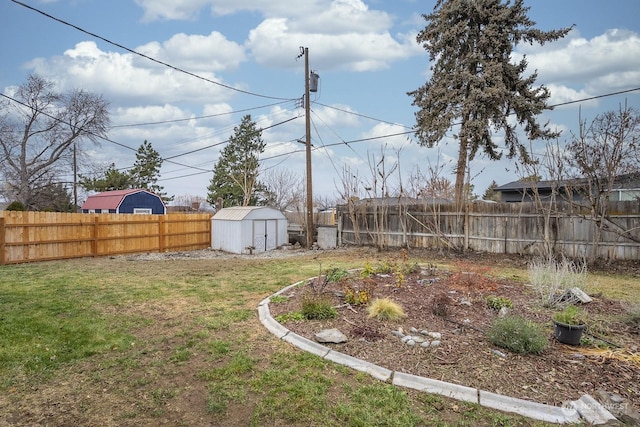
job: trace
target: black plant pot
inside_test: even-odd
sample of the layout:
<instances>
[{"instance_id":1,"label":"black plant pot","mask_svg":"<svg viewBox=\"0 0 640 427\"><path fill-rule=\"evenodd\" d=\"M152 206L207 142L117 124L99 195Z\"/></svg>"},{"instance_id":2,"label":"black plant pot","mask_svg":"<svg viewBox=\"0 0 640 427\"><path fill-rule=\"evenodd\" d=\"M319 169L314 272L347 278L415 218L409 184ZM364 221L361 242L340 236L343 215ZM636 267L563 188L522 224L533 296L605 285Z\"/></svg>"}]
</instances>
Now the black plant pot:
<instances>
[{"instance_id":1,"label":"black plant pot","mask_svg":"<svg viewBox=\"0 0 640 427\"><path fill-rule=\"evenodd\" d=\"M586 325L582 324L578 325L569 325L562 323L553 320L554 326L554 333L555 337L559 342L570 345L580 345L581 341L581 337L584 329Z\"/></svg>"}]
</instances>

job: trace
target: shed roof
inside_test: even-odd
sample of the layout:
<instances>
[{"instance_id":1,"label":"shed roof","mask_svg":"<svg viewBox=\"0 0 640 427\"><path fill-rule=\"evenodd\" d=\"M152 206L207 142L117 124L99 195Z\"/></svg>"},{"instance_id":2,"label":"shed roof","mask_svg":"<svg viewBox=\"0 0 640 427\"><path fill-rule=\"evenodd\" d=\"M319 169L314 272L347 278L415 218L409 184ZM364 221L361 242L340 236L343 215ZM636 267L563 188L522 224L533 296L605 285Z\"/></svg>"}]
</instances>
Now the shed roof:
<instances>
[{"instance_id":1,"label":"shed roof","mask_svg":"<svg viewBox=\"0 0 640 427\"><path fill-rule=\"evenodd\" d=\"M128 189L126 190L120 190L106 191L89 196L82 206L82 209L92 210L95 209L117 209L124 198L128 195L143 192L156 195L144 189Z\"/></svg>"},{"instance_id":2,"label":"shed roof","mask_svg":"<svg viewBox=\"0 0 640 427\"><path fill-rule=\"evenodd\" d=\"M263 206L239 206L237 207L231 207L220 209L213 217L214 219L221 220L240 221L261 210L270 211L278 214L278 218L287 218L280 211L276 209Z\"/></svg>"}]
</instances>

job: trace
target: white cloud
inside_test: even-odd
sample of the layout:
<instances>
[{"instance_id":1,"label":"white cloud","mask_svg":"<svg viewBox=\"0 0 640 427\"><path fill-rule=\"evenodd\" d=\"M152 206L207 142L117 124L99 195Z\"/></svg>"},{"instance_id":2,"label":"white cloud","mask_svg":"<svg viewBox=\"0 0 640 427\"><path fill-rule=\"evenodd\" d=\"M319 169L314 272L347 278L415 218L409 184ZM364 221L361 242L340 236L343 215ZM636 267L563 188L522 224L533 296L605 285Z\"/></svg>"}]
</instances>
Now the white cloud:
<instances>
[{"instance_id":1,"label":"white cloud","mask_svg":"<svg viewBox=\"0 0 640 427\"><path fill-rule=\"evenodd\" d=\"M588 40L572 32L565 40L543 46L521 50L526 52L530 70L537 70L539 74L539 80L546 84L564 85L595 94L600 94L625 88L637 87L640 75L640 34L631 31L614 29Z\"/></svg>"},{"instance_id":2,"label":"white cloud","mask_svg":"<svg viewBox=\"0 0 640 427\"><path fill-rule=\"evenodd\" d=\"M169 101L173 103L182 101L199 102L203 103L211 99L222 101L229 99L230 91L214 84L150 62L128 53L102 52L92 40L76 44L74 48L66 50L63 56L58 56L47 59L39 58L29 62L28 67L38 74L55 81L61 90L76 88L104 94L107 99L116 98L120 101L159 104ZM199 75L212 81L221 81L212 72L200 72Z\"/></svg>"},{"instance_id":3,"label":"white cloud","mask_svg":"<svg viewBox=\"0 0 640 427\"><path fill-rule=\"evenodd\" d=\"M228 40L220 33L215 31L206 36L200 35L189 35L182 33L175 34L168 40L162 43L154 42L143 45L135 50L151 57L191 72L210 71L224 71L236 69L242 62L246 60L243 48L236 43Z\"/></svg>"},{"instance_id":4,"label":"white cloud","mask_svg":"<svg viewBox=\"0 0 640 427\"><path fill-rule=\"evenodd\" d=\"M215 14L224 15L249 11L261 14L265 19L249 32L246 46L259 64L276 68L292 68L298 65L293 61L301 46L309 47L313 55L314 66L324 69L338 69L358 71L378 70L388 68L393 61L424 53L415 40L415 32L391 36L390 30L394 23L392 15L380 10L372 10L361 0L320 0L300 2L293 7L289 0L269 1L241 0L205 1L199 0L164 1L136 0L145 10L145 19L191 19L202 8L210 6ZM175 48L166 42L164 48L167 58L193 57L188 50L195 49L199 65L205 65L206 52L210 51L209 45L217 43L213 33L206 42L202 43L199 36L176 35ZM216 72L223 67L232 68L245 58L240 56L239 47L227 42L230 59L223 54L218 62L208 66ZM153 46L148 46L149 52L153 52Z\"/></svg>"},{"instance_id":5,"label":"white cloud","mask_svg":"<svg viewBox=\"0 0 640 427\"><path fill-rule=\"evenodd\" d=\"M404 126L385 123L379 123L369 130L363 133L363 138L372 138L385 137L378 139L380 147L387 147L395 150L404 148L410 144L409 137L412 135L406 134L407 130ZM388 136L393 135L395 136Z\"/></svg>"},{"instance_id":6,"label":"white cloud","mask_svg":"<svg viewBox=\"0 0 640 427\"><path fill-rule=\"evenodd\" d=\"M201 9L212 1L210 0L135 0L138 5L143 8L144 12L143 21L147 22L157 20L191 20L197 17Z\"/></svg>"}]
</instances>

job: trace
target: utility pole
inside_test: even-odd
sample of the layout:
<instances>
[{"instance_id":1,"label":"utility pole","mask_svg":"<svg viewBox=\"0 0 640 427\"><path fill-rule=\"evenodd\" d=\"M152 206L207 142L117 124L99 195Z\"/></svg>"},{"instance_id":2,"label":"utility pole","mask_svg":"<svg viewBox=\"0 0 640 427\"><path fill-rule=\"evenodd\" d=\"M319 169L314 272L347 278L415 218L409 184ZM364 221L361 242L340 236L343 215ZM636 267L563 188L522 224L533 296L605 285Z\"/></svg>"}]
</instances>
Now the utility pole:
<instances>
[{"instance_id":1,"label":"utility pole","mask_svg":"<svg viewBox=\"0 0 640 427\"><path fill-rule=\"evenodd\" d=\"M307 221L306 236L307 244L306 246L309 250L313 245L314 240L313 207L312 182L311 153L311 138L310 115L310 84L309 57L308 48L304 47L305 67L305 95L304 99L306 123L305 122L306 134L305 142L306 144L306 199Z\"/></svg>"},{"instance_id":2,"label":"utility pole","mask_svg":"<svg viewBox=\"0 0 640 427\"><path fill-rule=\"evenodd\" d=\"M73 212L76 213L78 212L78 208L77 179L77 154L76 143L74 140L73 151L73 190L74 204L74 208Z\"/></svg>"}]
</instances>

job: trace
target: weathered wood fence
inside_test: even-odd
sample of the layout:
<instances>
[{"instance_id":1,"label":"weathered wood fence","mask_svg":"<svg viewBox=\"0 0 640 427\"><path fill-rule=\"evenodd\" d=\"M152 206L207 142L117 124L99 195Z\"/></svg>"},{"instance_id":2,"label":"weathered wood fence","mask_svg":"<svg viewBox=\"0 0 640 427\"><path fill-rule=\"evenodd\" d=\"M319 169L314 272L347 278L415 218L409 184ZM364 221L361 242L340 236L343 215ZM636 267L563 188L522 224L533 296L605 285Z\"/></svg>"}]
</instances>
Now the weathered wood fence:
<instances>
[{"instance_id":1,"label":"weathered wood fence","mask_svg":"<svg viewBox=\"0 0 640 427\"><path fill-rule=\"evenodd\" d=\"M144 252L162 252L195 250L211 247L211 214L134 215L130 214L94 214L0 211L0 265L70 258L105 256Z\"/></svg>"},{"instance_id":2,"label":"weathered wood fence","mask_svg":"<svg viewBox=\"0 0 640 427\"><path fill-rule=\"evenodd\" d=\"M559 205L545 214L533 203L472 203L466 212L461 212L453 205L420 204L416 205L387 205L361 202L350 207L346 205L338 207L338 236L340 244L375 245L382 247L449 248L464 248L488 253L545 254L544 245L548 245L552 253L573 257L590 257L621 260L640 260L640 244L605 229L599 234L597 225L588 218L588 212L577 212L566 205ZM636 202L612 202L609 207L609 216L620 228L640 237L640 203Z\"/></svg>"}]
</instances>

